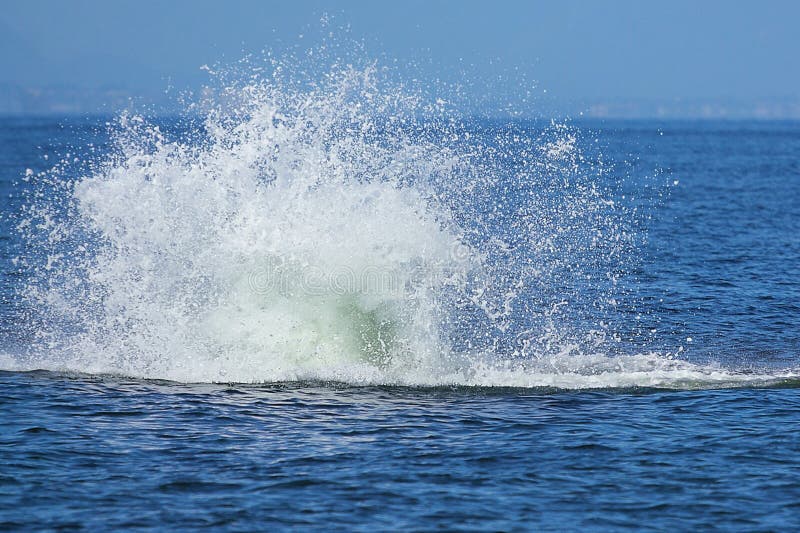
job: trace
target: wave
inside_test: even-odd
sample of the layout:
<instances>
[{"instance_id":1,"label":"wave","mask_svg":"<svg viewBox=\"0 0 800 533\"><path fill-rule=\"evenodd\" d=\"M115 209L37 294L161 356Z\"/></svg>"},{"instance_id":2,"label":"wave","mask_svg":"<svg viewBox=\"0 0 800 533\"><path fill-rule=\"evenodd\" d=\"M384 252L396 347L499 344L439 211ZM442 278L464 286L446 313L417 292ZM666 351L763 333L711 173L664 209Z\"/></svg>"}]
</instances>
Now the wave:
<instances>
[{"instance_id":1,"label":"wave","mask_svg":"<svg viewBox=\"0 0 800 533\"><path fill-rule=\"evenodd\" d=\"M520 389L575 390L619 389L702 390L728 388L800 387L800 372L791 368L776 371L758 370L730 370L717 365L698 365L683 361L670 359L658 354L644 354L612 357L601 355L559 358L522 364L518 361L489 362L478 359L470 367L451 373L408 372L392 375L366 363L334 364L323 367L296 365L279 368L254 365L252 361L240 361L237 367L228 359L216 360L217 367L158 368L144 373L124 371L113 365L106 365L96 358L94 366L74 361L58 361L53 358L23 361L14 356L1 354L0 369L13 372L49 371L64 375L119 376L185 383L227 383L264 385L292 382L308 384L323 384L340 383L352 386L371 386L452 387Z\"/></svg>"}]
</instances>

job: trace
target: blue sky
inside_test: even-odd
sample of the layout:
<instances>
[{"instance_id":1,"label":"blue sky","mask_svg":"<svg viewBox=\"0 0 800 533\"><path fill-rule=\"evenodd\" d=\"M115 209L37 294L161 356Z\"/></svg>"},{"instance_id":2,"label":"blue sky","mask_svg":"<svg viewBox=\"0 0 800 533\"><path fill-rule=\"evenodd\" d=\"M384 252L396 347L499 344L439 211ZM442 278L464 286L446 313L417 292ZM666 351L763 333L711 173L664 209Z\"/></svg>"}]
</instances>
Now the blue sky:
<instances>
[{"instance_id":1,"label":"blue sky","mask_svg":"<svg viewBox=\"0 0 800 533\"><path fill-rule=\"evenodd\" d=\"M800 1L619 1L597 2L424 1L382 2L267 1L147 0L6 0L0 13L0 83L31 87L72 87L90 89L123 89L132 93L156 93L171 85L180 89L197 86L206 79L200 65L234 61L246 53L268 48L278 51L301 41L310 45L322 13L333 14L335 26L350 25L350 36L364 41L371 56L396 58L401 65L413 61L420 76L455 80L466 63L476 79L471 90L480 93L498 85L498 77L509 72L517 72L515 80L535 80L537 88L563 99L743 99L800 98Z\"/></svg>"}]
</instances>

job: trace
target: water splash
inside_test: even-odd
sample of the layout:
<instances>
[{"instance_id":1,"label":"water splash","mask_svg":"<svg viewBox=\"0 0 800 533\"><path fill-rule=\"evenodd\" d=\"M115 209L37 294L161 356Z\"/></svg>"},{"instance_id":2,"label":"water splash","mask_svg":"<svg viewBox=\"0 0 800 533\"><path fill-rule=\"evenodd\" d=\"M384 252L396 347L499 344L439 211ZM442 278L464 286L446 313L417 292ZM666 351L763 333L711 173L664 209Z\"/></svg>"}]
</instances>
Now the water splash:
<instances>
[{"instance_id":1,"label":"water splash","mask_svg":"<svg viewBox=\"0 0 800 533\"><path fill-rule=\"evenodd\" d=\"M606 172L602 160L582 154L577 130L556 122L532 134L518 125L471 122L447 107L447 103L388 82L378 66L337 64L311 80L273 59L271 74L256 73L223 83L192 108L202 111L202 123L183 125L184 136L171 135L139 115L122 114L112 128L114 145L107 156L75 180L61 166L39 178L50 190L31 199L20 227L32 250L24 260L37 273L21 293L35 313L28 351L15 362L21 368L49 368L175 380L256 382L308 379L356 383L443 384L579 387L670 384L688 380L737 381L728 374L655 355L618 356L620 335L611 324L623 286L627 255L636 241L627 219L635 213L620 207L599 183Z\"/></svg>"}]
</instances>

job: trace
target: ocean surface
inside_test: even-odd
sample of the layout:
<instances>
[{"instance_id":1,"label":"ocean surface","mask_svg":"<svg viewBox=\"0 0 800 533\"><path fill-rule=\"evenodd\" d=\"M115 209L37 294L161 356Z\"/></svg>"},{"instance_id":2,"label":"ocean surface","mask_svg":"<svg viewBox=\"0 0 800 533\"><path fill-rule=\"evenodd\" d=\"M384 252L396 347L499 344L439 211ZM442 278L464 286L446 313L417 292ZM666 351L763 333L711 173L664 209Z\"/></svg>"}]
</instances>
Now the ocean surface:
<instances>
[{"instance_id":1,"label":"ocean surface","mask_svg":"<svg viewBox=\"0 0 800 533\"><path fill-rule=\"evenodd\" d=\"M0 187L2 194L0 317L0 530L328 530L716 530L771 531L800 529L800 122L480 120L410 103L393 90L371 86L367 76L344 71L320 87L235 86L199 117L8 117L0 119Z\"/></svg>"}]
</instances>

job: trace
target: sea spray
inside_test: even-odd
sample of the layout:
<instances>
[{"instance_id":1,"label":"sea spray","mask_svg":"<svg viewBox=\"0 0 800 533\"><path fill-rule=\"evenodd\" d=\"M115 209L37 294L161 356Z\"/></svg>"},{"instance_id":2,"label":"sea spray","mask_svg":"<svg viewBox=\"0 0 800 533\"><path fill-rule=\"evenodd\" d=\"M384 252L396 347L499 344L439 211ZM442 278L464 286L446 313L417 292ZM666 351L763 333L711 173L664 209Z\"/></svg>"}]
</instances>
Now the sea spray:
<instances>
[{"instance_id":1,"label":"sea spray","mask_svg":"<svg viewBox=\"0 0 800 533\"><path fill-rule=\"evenodd\" d=\"M588 158L581 150L579 131L559 122L543 127L469 120L439 98L431 99L386 79L384 70L371 63L356 67L339 61L311 80L273 59L271 74L258 71L223 83L192 109L202 110L201 121L186 119L178 136L136 114L122 114L111 127L112 147L81 176L71 176L66 164L38 177L48 192L33 194L20 225L31 249L22 260L36 273L21 293L36 314L25 365L186 381L338 380L353 383L536 385L564 384L573 376L608 376L574 381L614 385L617 373L641 372L644 385L701 372L688 365L652 354L617 359L619 334L609 324L623 291L628 257L635 240L628 211L603 185L608 171L598 154Z\"/></svg>"}]
</instances>

